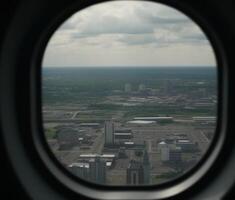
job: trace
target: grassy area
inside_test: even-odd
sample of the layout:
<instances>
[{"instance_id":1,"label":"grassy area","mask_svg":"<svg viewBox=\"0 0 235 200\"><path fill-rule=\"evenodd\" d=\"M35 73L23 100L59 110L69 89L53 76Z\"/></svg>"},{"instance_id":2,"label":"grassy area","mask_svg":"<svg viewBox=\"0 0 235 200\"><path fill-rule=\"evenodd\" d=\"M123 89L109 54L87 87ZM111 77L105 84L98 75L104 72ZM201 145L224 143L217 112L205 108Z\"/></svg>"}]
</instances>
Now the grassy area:
<instances>
[{"instance_id":1,"label":"grassy area","mask_svg":"<svg viewBox=\"0 0 235 200\"><path fill-rule=\"evenodd\" d=\"M47 128L45 131L45 135L47 139L55 139L56 137L56 130L53 128Z\"/></svg>"}]
</instances>

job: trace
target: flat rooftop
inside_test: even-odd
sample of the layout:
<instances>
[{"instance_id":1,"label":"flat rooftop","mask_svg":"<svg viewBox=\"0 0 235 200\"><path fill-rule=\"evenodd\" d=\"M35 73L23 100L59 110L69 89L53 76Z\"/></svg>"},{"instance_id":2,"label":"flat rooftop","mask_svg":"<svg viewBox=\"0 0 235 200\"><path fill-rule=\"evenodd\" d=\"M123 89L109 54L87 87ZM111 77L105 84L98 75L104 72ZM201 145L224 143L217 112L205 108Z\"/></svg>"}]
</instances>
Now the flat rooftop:
<instances>
[{"instance_id":1,"label":"flat rooftop","mask_svg":"<svg viewBox=\"0 0 235 200\"><path fill-rule=\"evenodd\" d=\"M89 163L79 162L77 163L73 163L68 166L69 167L78 167L85 168L89 168Z\"/></svg>"},{"instance_id":2,"label":"flat rooftop","mask_svg":"<svg viewBox=\"0 0 235 200\"><path fill-rule=\"evenodd\" d=\"M168 119L173 119L173 117L134 117L134 120L155 120Z\"/></svg>"},{"instance_id":3,"label":"flat rooftop","mask_svg":"<svg viewBox=\"0 0 235 200\"><path fill-rule=\"evenodd\" d=\"M132 133L130 132L114 132L114 135L132 135Z\"/></svg>"},{"instance_id":4,"label":"flat rooftop","mask_svg":"<svg viewBox=\"0 0 235 200\"><path fill-rule=\"evenodd\" d=\"M100 154L102 155L98 154L82 154L78 157L85 158L93 158L97 157L106 158L114 158L115 156L115 154Z\"/></svg>"},{"instance_id":5,"label":"flat rooftop","mask_svg":"<svg viewBox=\"0 0 235 200\"><path fill-rule=\"evenodd\" d=\"M129 121L126 123L135 124L150 124L155 123L155 121L151 121L141 120L131 120L133 121Z\"/></svg>"}]
</instances>

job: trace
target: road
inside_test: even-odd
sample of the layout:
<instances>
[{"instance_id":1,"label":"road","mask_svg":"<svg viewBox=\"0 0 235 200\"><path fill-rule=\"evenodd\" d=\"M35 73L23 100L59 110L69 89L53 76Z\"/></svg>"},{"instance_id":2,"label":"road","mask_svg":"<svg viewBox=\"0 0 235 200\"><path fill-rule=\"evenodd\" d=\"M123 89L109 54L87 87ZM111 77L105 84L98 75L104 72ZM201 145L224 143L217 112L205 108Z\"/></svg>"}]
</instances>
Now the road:
<instances>
[{"instance_id":1,"label":"road","mask_svg":"<svg viewBox=\"0 0 235 200\"><path fill-rule=\"evenodd\" d=\"M76 117L79 112L80 111L76 111L72 116L71 119L77 118Z\"/></svg>"}]
</instances>

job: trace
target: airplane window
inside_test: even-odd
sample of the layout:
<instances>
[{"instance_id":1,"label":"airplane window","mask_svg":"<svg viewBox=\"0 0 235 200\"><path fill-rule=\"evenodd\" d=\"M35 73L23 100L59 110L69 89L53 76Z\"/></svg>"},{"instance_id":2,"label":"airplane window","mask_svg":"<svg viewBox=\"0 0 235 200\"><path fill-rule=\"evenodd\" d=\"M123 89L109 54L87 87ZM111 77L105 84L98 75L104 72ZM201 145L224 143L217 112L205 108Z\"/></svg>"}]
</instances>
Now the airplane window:
<instances>
[{"instance_id":1,"label":"airplane window","mask_svg":"<svg viewBox=\"0 0 235 200\"><path fill-rule=\"evenodd\" d=\"M70 172L81 179L98 184L119 186L124 185L156 185L170 181L190 171L202 158L209 148L216 129L217 119L217 65L215 55L210 42L204 32L196 23L183 13L171 7L162 4L145 1L114 1L94 5L75 13L56 30L49 41L44 54L42 68L42 110L44 133L48 145L58 161Z\"/></svg>"}]
</instances>

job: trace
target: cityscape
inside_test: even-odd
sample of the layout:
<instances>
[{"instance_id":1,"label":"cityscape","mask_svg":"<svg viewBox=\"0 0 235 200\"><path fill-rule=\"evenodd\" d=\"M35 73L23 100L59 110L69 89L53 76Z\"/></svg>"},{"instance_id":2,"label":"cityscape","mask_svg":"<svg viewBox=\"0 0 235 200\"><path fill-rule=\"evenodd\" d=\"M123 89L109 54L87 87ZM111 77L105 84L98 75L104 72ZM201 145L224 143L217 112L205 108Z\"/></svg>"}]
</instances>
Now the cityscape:
<instances>
[{"instance_id":1,"label":"cityscape","mask_svg":"<svg viewBox=\"0 0 235 200\"><path fill-rule=\"evenodd\" d=\"M196 22L182 12L164 4L146 1L111 1L94 5L81 10L73 15L56 30L49 41L44 54L42 65L42 113L45 138L51 150L60 164L72 174L79 179L97 184L119 186L156 185L168 182L179 177L188 172L197 165L209 148L216 129L217 115L217 63L213 48L207 36Z\"/></svg>"},{"instance_id":2,"label":"cityscape","mask_svg":"<svg viewBox=\"0 0 235 200\"><path fill-rule=\"evenodd\" d=\"M215 133L217 116L217 88L216 67L207 66L203 67L144 67L114 67L110 68L100 67L85 67L43 68L42 78L43 116L45 137L51 150L62 165L75 176L89 182L106 185L155 185L170 181L186 173L196 165L208 149Z\"/></svg>"}]
</instances>

